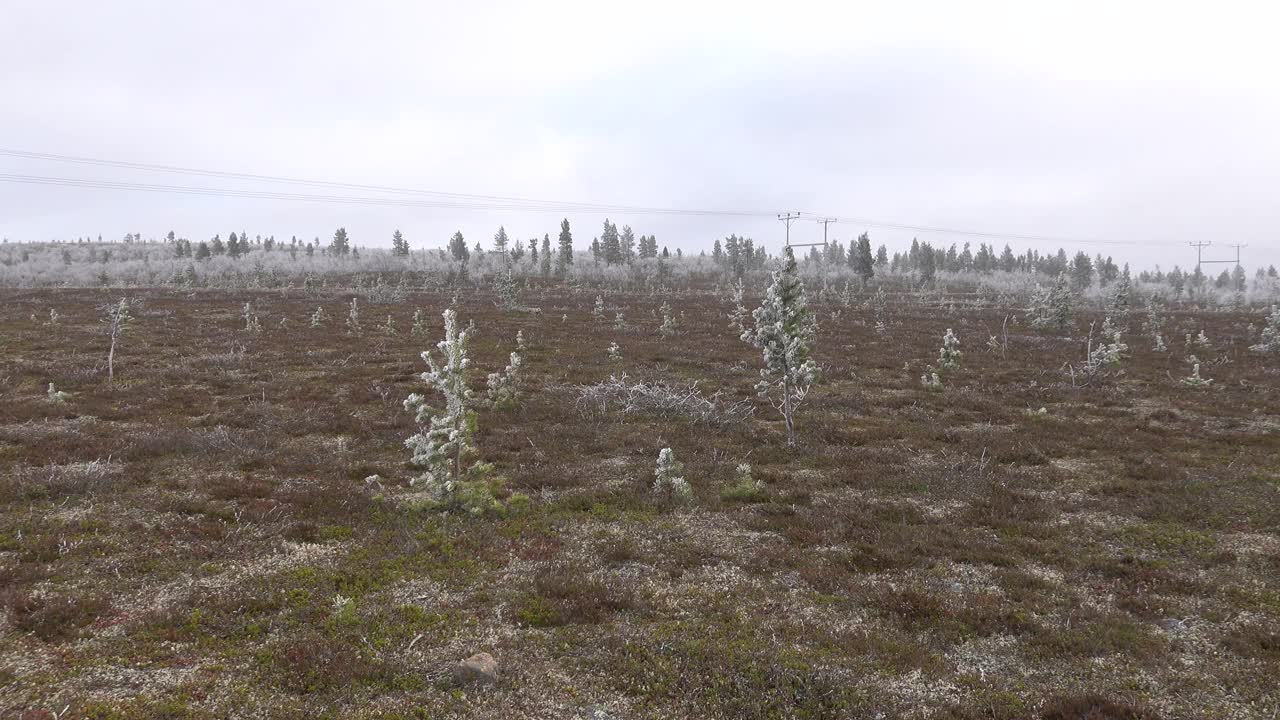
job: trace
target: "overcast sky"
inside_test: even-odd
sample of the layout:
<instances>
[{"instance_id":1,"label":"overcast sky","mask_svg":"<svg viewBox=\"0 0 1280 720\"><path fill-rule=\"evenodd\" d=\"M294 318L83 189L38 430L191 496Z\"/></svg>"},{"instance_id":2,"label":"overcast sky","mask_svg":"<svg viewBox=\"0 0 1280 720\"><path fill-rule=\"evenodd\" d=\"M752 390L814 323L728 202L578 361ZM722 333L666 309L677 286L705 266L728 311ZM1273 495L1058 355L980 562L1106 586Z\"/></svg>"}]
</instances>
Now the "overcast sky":
<instances>
[{"instance_id":1,"label":"overcast sky","mask_svg":"<svg viewBox=\"0 0 1280 720\"><path fill-rule=\"evenodd\" d=\"M502 3L260 2L0 0L0 148L196 168L569 202L773 213L794 210L884 222L1121 243L1066 245L1145 265L1194 262L1191 240L1247 244L1244 264L1280 263L1280 48L1276 14L1263 4L1079 3L874 3ZM246 229L252 234L327 238L342 224L359 245L385 245L398 227L416 248L442 246L455 229L488 245L498 224L520 239L556 232L561 215L570 217L580 249L598 232L605 215L585 212L369 206L249 198L205 197L0 182L0 233L14 241L173 230L194 240ZM736 231L778 249L783 227L765 217L656 215L612 211L611 219L688 251L709 248L714 239ZM0 157L0 173L208 187L350 195L365 193ZM875 242L903 248L913 237L949 245L966 237L879 227L849 219L830 226L841 241L867 229ZM802 220L792 237L821 239L821 225ZM1056 249L1057 243L1013 240L1014 249Z\"/></svg>"}]
</instances>

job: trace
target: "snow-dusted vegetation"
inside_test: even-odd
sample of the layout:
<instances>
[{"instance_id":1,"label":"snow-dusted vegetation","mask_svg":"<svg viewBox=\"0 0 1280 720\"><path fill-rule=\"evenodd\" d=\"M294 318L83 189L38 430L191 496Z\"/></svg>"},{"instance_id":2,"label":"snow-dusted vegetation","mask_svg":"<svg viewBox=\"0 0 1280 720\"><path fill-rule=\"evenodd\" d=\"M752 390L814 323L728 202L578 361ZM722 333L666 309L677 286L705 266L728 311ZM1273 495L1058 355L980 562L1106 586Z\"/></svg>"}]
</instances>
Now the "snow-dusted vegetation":
<instances>
[{"instance_id":1,"label":"snow-dusted vegetation","mask_svg":"<svg viewBox=\"0 0 1280 720\"><path fill-rule=\"evenodd\" d=\"M71 707L65 717L396 716L411 707L431 714L498 716L516 706L529 717L665 717L1071 717L1072 708L1112 708L1111 717L1260 717L1276 705L1280 418L1280 283L1271 269L1212 277L1179 269L1130 271L1107 258L931 246L877 247L867 235L795 256L732 235L705 254L677 253L652 235L608 224L591 251L576 252L568 220L557 236L488 252L457 235L442 249L419 249L398 232L391 252L362 245L342 230L329 243L256 239L149 242L0 244L0 380L0 707Z\"/></svg>"}]
</instances>

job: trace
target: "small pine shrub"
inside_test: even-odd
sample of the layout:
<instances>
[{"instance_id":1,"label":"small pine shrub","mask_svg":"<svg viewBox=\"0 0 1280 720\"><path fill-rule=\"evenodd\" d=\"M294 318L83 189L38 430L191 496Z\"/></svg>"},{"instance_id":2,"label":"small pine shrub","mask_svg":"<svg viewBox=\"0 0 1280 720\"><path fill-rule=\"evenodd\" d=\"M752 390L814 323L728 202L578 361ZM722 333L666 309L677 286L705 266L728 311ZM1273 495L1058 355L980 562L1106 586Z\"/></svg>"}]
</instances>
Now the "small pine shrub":
<instances>
[{"instance_id":1,"label":"small pine shrub","mask_svg":"<svg viewBox=\"0 0 1280 720\"><path fill-rule=\"evenodd\" d=\"M658 457L655 470L654 492L668 502L673 503L679 503L686 502L692 499L692 489L682 475L683 465L677 461L671 448L663 448Z\"/></svg>"},{"instance_id":2,"label":"small pine shrub","mask_svg":"<svg viewBox=\"0 0 1280 720\"><path fill-rule=\"evenodd\" d=\"M358 298L353 297L350 304L348 316L346 321L347 333L355 335L359 335L362 331L358 301Z\"/></svg>"},{"instance_id":3,"label":"small pine shrub","mask_svg":"<svg viewBox=\"0 0 1280 720\"><path fill-rule=\"evenodd\" d=\"M612 341L607 351L607 357L612 362L619 362L623 360L623 357L620 346L615 342Z\"/></svg>"},{"instance_id":4,"label":"small pine shrub","mask_svg":"<svg viewBox=\"0 0 1280 720\"><path fill-rule=\"evenodd\" d=\"M740 502L747 503L762 502L767 500L767 494L762 484L752 476L752 469L749 463L740 463L735 469L735 482L721 491L721 499L727 502Z\"/></svg>"},{"instance_id":5,"label":"small pine shrub","mask_svg":"<svg viewBox=\"0 0 1280 720\"><path fill-rule=\"evenodd\" d=\"M962 354L959 348L960 342L953 332L952 328L948 328L943 339L943 345L940 350L938 362L940 370L954 370L959 368L961 363Z\"/></svg>"},{"instance_id":6,"label":"small pine shrub","mask_svg":"<svg viewBox=\"0 0 1280 720\"><path fill-rule=\"evenodd\" d=\"M1259 343L1251 346L1251 350L1262 353L1280 354L1280 306L1272 305L1269 314L1266 319L1266 324L1262 329Z\"/></svg>"},{"instance_id":7,"label":"small pine shrub","mask_svg":"<svg viewBox=\"0 0 1280 720\"><path fill-rule=\"evenodd\" d=\"M517 351L510 353L508 365L500 372L490 373L487 377L487 398L490 405L497 409L511 409L517 406L521 395L523 339L522 334L517 335Z\"/></svg>"},{"instance_id":8,"label":"small pine shrub","mask_svg":"<svg viewBox=\"0 0 1280 720\"><path fill-rule=\"evenodd\" d=\"M71 396L69 393L57 390L53 382L49 382L47 390L47 401L53 404L64 404Z\"/></svg>"},{"instance_id":9,"label":"small pine shrub","mask_svg":"<svg viewBox=\"0 0 1280 720\"><path fill-rule=\"evenodd\" d=\"M943 386L938 373L932 366L927 366L925 371L921 376L921 383L924 388L930 391L941 391Z\"/></svg>"},{"instance_id":10,"label":"small pine shrub","mask_svg":"<svg viewBox=\"0 0 1280 720\"><path fill-rule=\"evenodd\" d=\"M328 320L329 319L322 306L318 306L312 315L310 321L310 326L313 328L323 327Z\"/></svg>"},{"instance_id":11,"label":"small pine shrub","mask_svg":"<svg viewBox=\"0 0 1280 720\"><path fill-rule=\"evenodd\" d=\"M662 322L659 328L659 334L664 337L671 337L678 333L678 327L670 306L668 302L664 301L660 308L660 312L662 316Z\"/></svg>"},{"instance_id":12,"label":"small pine shrub","mask_svg":"<svg viewBox=\"0 0 1280 720\"><path fill-rule=\"evenodd\" d=\"M247 332L261 333L262 329L258 317L250 303L246 302L243 307L242 314L245 324L244 330Z\"/></svg>"},{"instance_id":13,"label":"small pine shrub","mask_svg":"<svg viewBox=\"0 0 1280 720\"><path fill-rule=\"evenodd\" d=\"M1182 384L1195 388L1207 388L1213 383L1213 379L1203 378L1201 375L1201 364L1198 358L1194 355L1190 355L1186 361L1193 366L1191 375L1181 380Z\"/></svg>"}]
</instances>

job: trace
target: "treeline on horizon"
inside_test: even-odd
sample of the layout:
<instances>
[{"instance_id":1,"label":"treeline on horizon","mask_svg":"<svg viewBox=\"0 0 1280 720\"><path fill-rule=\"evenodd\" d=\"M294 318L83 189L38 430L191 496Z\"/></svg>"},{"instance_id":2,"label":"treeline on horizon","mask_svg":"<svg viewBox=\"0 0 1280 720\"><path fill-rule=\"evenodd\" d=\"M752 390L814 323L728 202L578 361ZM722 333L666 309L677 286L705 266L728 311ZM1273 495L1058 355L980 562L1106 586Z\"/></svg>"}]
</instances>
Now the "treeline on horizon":
<instances>
[{"instance_id":1,"label":"treeline on horizon","mask_svg":"<svg viewBox=\"0 0 1280 720\"><path fill-rule=\"evenodd\" d=\"M898 275L909 274L926 284L939 273L991 275L998 272L1013 274L1067 275L1075 289L1104 288L1130 272L1128 264L1118 265L1111 256L1093 255L1080 251L1070 258L1065 249L1043 254L1033 248L1017 254L1007 243L997 255L994 246L979 242L976 253L969 242L944 246L913 240L909 250L890 253L883 243L873 251L869 234L863 233L846 246L838 240L812 247L800 259L803 265L812 268L845 268L866 282L882 274ZM172 247L174 259L209 260L222 255L235 260L253 253L286 253L292 257L360 258L361 250L383 255L387 249L355 246L345 227L339 227L326 245L318 236L309 242L292 235L289 241L277 241L274 235L250 237L247 231L231 232L224 241L219 233L207 241L194 242L171 231L161 239L144 240L141 233L127 233L118 243L126 245L166 244ZM545 274L553 271L562 275L581 251L576 249L570 223L566 217L554 242L549 234L528 240L512 239L501 225L495 234L489 251L478 241L471 245L458 230L443 247L415 251L466 266L473 259L496 255L515 268L524 262ZM625 266L649 260L658 262L709 257L705 250L694 256L658 243L654 235L636 235L628 224L620 228L606 219L601 234L593 237L587 249L593 266ZM1185 288L1214 288L1242 292L1248 288L1247 274L1239 263L1210 280L1197 265L1190 273L1176 265L1167 272L1159 268L1138 272L1137 282L1169 285L1179 296ZM764 269L772 256L750 238L733 235L715 240L709 258L718 267L736 276ZM89 245L85 262L110 262L110 249L99 252L95 245L117 245L98 236L96 240L84 236L72 241L18 243L14 245ZM390 256L408 257L415 252L398 229L392 234ZM1279 278L1274 265L1255 269L1256 280ZM77 261L65 249L62 259L66 265ZM0 259L7 267L16 262L10 253Z\"/></svg>"}]
</instances>

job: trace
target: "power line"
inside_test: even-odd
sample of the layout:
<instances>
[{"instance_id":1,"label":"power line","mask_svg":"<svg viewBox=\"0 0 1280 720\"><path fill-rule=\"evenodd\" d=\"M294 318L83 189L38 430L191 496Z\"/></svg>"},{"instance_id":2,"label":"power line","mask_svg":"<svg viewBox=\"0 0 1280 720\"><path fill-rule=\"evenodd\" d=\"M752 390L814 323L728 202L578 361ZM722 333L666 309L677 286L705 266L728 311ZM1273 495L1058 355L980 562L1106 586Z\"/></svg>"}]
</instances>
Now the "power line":
<instances>
[{"instance_id":1,"label":"power line","mask_svg":"<svg viewBox=\"0 0 1280 720\"><path fill-rule=\"evenodd\" d=\"M488 210L514 210L565 213L624 213L652 215L758 218L783 217L771 212L759 211L653 207L616 204L548 200L510 196L448 192L372 184L352 183L113 160L0 148L0 155L29 160L59 162L199 176L415 196L425 196L418 200L346 195L318 195L260 190L172 185L0 173L0 181L25 184L243 198L413 207ZM1054 243L1060 245L1104 245L1165 246L1167 242L1088 239L998 232L892 222L852 216L831 216L827 222L844 222L867 227L987 239Z\"/></svg>"},{"instance_id":2,"label":"power line","mask_svg":"<svg viewBox=\"0 0 1280 720\"><path fill-rule=\"evenodd\" d=\"M0 155L25 159L72 163L212 177L271 182L399 194L424 195L488 202L509 202L530 205L554 206L555 210L604 211L675 214L768 217L773 213L753 211L660 208L619 204L556 201L509 196L460 193L418 189L384 185L352 183L238 172L211 170L164 165L110 160L0 148Z\"/></svg>"}]
</instances>

